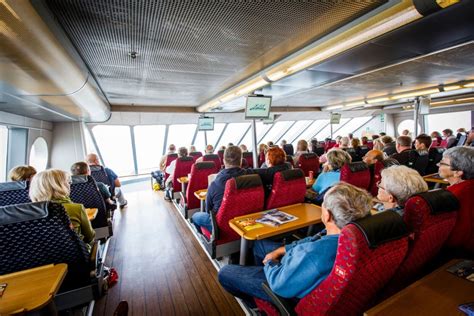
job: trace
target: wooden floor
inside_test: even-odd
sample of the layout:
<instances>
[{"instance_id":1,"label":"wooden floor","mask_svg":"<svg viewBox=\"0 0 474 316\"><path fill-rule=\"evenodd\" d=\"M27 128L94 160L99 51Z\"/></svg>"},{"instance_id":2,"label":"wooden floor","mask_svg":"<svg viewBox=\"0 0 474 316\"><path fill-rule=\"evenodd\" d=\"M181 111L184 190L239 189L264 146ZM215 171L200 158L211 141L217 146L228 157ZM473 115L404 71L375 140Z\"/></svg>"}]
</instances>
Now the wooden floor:
<instances>
[{"instance_id":1,"label":"wooden floor","mask_svg":"<svg viewBox=\"0 0 474 316\"><path fill-rule=\"evenodd\" d=\"M162 193L152 192L148 183L139 183L126 186L124 190L129 206L122 211L117 210L114 216L114 235L110 242L106 264L117 269L120 282L108 290L108 295L97 302L94 311L94 315L112 315L115 308L121 300L127 300L130 308L129 315L244 315L243 311L235 299L221 288L218 282L216 269L171 203L163 200Z\"/></svg>"}]
</instances>

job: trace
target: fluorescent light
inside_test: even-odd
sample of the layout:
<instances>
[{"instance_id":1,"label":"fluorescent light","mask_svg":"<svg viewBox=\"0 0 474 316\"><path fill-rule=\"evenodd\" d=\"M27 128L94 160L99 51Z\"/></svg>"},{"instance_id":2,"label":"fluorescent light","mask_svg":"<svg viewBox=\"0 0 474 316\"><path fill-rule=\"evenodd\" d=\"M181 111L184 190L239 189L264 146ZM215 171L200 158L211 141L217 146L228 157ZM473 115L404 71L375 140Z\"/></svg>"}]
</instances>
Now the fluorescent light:
<instances>
[{"instance_id":1,"label":"fluorescent light","mask_svg":"<svg viewBox=\"0 0 474 316\"><path fill-rule=\"evenodd\" d=\"M278 71L272 74L266 74L267 77L272 81L276 81L286 76L288 74L284 71Z\"/></svg>"},{"instance_id":2,"label":"fluorescent light","mask_svg":"<svg viewBox=\"0 0 474 316\"><path fill-rule=\"evenodd\" d=\"M239 87L236 93L235 94L236 96L240 96L256 90L268 84L268 82L263 79L259 79L255 82L251 83L247 85L242 85L242 87Z\"/></svg>"},{"instance_id":3,"label":"fluorescent light","mask_svg":"<svg viewBox=\"0 0 474 316\"><path fill-rule=\"evenodd\" d=\"M464 84L463 87L467 88L474 87L474 82L470 82L472 83Z\"/></svg>"},{"instance_id":4,"label":"fluorescent light","mask_svg":"<svg viewBox=\"0 0 474 316\"><path fill-rule=\"evenodd\" d=\"M223 103L228 101L236 97L236 95L234 94L228 94L224 96L220 98L219 97L219 101Z\"/></svg>"},{"instance_id":5,"label":"fluorescent light","mask_svg":"<svg viewBox=\"0 0 474 316\"><path fill-rule=\"evenodd\" d=\"M387 97L379 97L381 98L376 98L367 100L367 103L371 104L373 103L377 103L387 101L390 99Z\"/></svg>"},{"instance_id":6,"label":"fluorescent light","mask_svg":"<svg viewBox=\"0 0 474 316\"><path fill-rule=\"evenodd\" d=\"M344 103L344 107L352 107L362 105L366 104L365 103L365 101L361 100L363 101L358 101L352 102L345 104Z\"/></svg>"},{"instance_id":7,"label":"fluorescent light","mask_svg":"<svg viewBox=\"0 0 474 316\"><path fill-rule=\"evenodd\" d=\"M459 85L452 85L448 86L445 86L443 87L444 91L450 91L459 89L462 87Z\"/></svg>"},{"instance_id":8,"label":"fluorescent light","mask_svg":"<svg viewBox=\"0 0 474 316\"><path fill-rule=\"evenodd\" d=\"M433 89L429 89L414 91L395 95L390 97L390 99L401 99L419 96L424 95L426 95L440 92L438 88L431 88Z\"/></svg>"},{"instance_id":9,"label":"fluorescent light","mask_svg":"<svg viewBox=\"0 0 474 316\"><path fill-rule=\"evenodd\" d=\"M336 105L332 106L329 106L324 109L326 110L330 110L328 111L333 110L344 108L343 107L343 105Z\"/></svg>"}]
</instances>

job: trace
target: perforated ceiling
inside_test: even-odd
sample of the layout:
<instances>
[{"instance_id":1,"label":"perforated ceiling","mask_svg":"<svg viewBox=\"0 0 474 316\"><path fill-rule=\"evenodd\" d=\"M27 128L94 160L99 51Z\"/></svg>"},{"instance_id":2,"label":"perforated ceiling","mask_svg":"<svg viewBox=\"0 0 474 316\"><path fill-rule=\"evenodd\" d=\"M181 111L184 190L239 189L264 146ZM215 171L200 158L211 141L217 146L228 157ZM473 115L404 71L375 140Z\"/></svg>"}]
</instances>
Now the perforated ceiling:
<instances>
[{"instance_id":1,"label":"perforated ceiling","mask_svg":"<svg viewBox=\"0 0 474 316\"><path fill-rule=\"evenodd\" d=\"M45 0L47 4L93 73L111 104L122 105L151 105L198 106L216 94L322 36L388 1L385 0L357 1L247 1L147 1ZM136 59L130 56L130 52L137 52Z\"/></svg>"}]
</instances>

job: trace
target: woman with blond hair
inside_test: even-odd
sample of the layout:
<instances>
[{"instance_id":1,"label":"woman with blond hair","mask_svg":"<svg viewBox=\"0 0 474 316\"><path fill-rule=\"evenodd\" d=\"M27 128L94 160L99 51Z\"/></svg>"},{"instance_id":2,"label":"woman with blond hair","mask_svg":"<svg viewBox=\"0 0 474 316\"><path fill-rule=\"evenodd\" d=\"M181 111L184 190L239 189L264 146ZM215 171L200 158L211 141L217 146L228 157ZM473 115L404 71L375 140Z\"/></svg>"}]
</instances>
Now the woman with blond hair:
<instances>
[{"instance_id":1,"label":"woman with blond hair","mask_svg":"<svg viewBox=\"0 0 474 316\"><path fill-rule=\"evenodd\" d=\"M48 201L59 203L63 205L70 219L71 223L73 229L85 243L90 243L94 240L95 234L84 208L82 204L73 203L69 197L70 191L70 186L71 178L69 174L61 170L55 169L50 169L38 173L32 180L29 193L30 197L33 202Z\"/></svg>"},{"instance_id":2,"label":"woman with blond hair","mask_svg":"<svg viewBox=\"0 0 474 316\"><path fill-rule=\"evenodd\" d=\"M35 168L33 166L23 165L21 166L17 166L10 170L9 174L9 178L13 181L30 181L37 172Z\"/></svg>"}]
</instances>

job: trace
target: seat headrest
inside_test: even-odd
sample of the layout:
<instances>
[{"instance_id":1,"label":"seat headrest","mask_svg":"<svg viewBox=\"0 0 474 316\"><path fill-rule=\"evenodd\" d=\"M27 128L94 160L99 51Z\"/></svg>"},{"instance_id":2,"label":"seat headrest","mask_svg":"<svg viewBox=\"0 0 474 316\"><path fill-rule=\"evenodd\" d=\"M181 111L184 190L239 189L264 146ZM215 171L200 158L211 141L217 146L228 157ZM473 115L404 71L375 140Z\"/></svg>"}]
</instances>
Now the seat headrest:
<instances>
[{"instance_id":1,"label":"seat headrest","mask_svg":"<svg viewBox=\"0 0 474 316\"><path fill-rule=\"evenodd\" d=\"M87 183L88 181L88 176L86 175L73 175L71 178L72 182L71 184Z\"/></svg>"},{"instance_id":2,"label":"seat headrest","mask_svg":"<svg viewBox=\"0 0 474 316\"><path fill-rule=\"evenodd\" d=\"M219 156L216 154L207 154L203 156L204 158L209 159L219 159Z\"/></svg>"},{"instance_id":3,"label":"seat headrest","mask_svg":"<svg viewBox=\"0 0 474 316\"><path fill-rule=\"evenodd\" d=\"M98 165L90 165L89 167L92 173L92 171L99 171L104 170L102 166Z\"/></svg>"},{"instance_id":4,"label":"seat headrest","mask_svg":"<svg viewBox=\"0 0 474 316\"><path fill-rule=\"evenodd\" d=\"M14 181L12 182L8 182L0 183L0 192L13 191L18 190L22 190L27 189L28 185L29 184L25 181Z\"/></svg>"},{"instance_id":5,"label":"seat headrest","mask_svg":"<svg viewBox=\"0 0 474 316\"><path fill-rule=\"evenodd\" d=\"M358 227L365 237L368 243L370 248L375 248L387 242L401 238L409 234L408 228L400 215L394 211L389 210L370 216L368 216L351 223Z\"/></svg>"},{"instance_id":6,"label":"seat headrest","mask_svg":"<svg viewBox=\"0 0 474 316\"><path fill-rule=\"evenodd\" d=\"M284 170L282 171L281 172L282 177L287 181L302 178L304 179L305 176L303 171L302 170L297 168L297 169Z\"/></svg>"},{"instance_id":7,"label":"seat headrest","mask_svg":"<svg viewBox=\"0 0 474 316\"><path fill-rule=\"evenodd\" d=\"M225 150L218 150L218 153L222 153L223 155L224 151Z\"/></svg>"},{"instance_id":8,"label":"seat headrest","mask_svg":"<svg viewBox=\"0 0 474 316\"><path fill-rule=\"evenodd\" d=\"M415 195L420 197L425 200L425 201L429 206L431 210L431 214L437 214L447 212L455 211L460 208L460 204L458 200L455 195L451 192L447 190L442 189L438 189L427 192L422 193Z\"/></svg>"},{"instance_id":9,"label":"seat headrest","mask_svg":"<svg viewBox=\"0 0 474 316\"><path fill-rule=\"evenodd\" d=\"M198 155L202 155L202 153L200 152L190 152L189 155L192 156Z\"/></svg>"},{"instance_id":10,"label":"seat headrest","mask_svg":"<svg viewBox=\"0 0 474 316\"><path fill-rule=\"evenodd\" d=\"M171 153L166 155L168 156L166 157L175 158L173 157L178 157L178 154L176 153Z\"/></svg>"},{"instance_id":11,"label":"seat headrest","mask_svg":"<svg viewBox=\"0 0 474 316\"><path fill-rule=\"evenodd\" d=\"M242 154L243 158L250 157L252 157L252 152L243 152Z\"/></svg>"},{"instance_id":12,"label":"seat headrest","mask_svg":"<svg viewBox=\"0 0 474 316\"><path fill-rule=\"evenodd\" d=\"M262 182L260 176L256 174L252 174L254 175L245 175L239 176L235 178L236 186L238 190L242 189L251 188L255 187L262 186Z\"/></svg>"},{"instance_id":13,"label":"seat headrest","mask_svg":"<svg viewBox=\"0 0 474 316\"><path fill-rule=\"evenodd\" d=\"M366 170L368 170L368 165L364 162L354 162L349 164L348 165L348 166L351 172L358 172Z\"/></svg>"},{"instance_id":14,"label":"seat headrest","mask_svg":"<svg viewBox=\"0 0 474 316\"><path fill-rule=\"evenodd\" d=\"M199 163L195 163L195 168L199 170L210 169L214 169L215 167L215 166L214 162L197 162Z\"/></svg>"},{"instance_id":15,"label":"seat headrest","mask_svg":"<svg viewBox=\"0 0 474 316\"><path fill-rule=\"evenodd\" d=\"M8 206L0 207L0 225L4 225L39 219L47 217L48 213L48 202L36 202L34 203L29 203L12 205Z\"/></svg>"},{"instance_id":16,"label":"seat headrest","mask_svg":"<svg viewBox=\"0 0 474 316\"><path fill-rule=\"evenodd\" d=\"M187 157L181 157L177 159L180 161L194 161L193 157L189 156L185 156Z\"/></svg>"},{"instance_id":17,"label":"seat headrest","mask_svg":"<svg viewBox=\"0 0 474 316\"><path fill-rule=\"evenodd\" d=\"M302 157L305 159L311 159L318 158L317 154L313 153L303 153L305 154L301 154L301 158Z\"/></svg>"}]
</instances>

